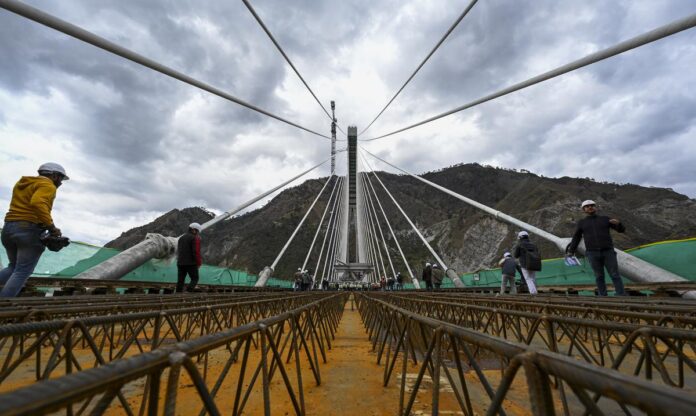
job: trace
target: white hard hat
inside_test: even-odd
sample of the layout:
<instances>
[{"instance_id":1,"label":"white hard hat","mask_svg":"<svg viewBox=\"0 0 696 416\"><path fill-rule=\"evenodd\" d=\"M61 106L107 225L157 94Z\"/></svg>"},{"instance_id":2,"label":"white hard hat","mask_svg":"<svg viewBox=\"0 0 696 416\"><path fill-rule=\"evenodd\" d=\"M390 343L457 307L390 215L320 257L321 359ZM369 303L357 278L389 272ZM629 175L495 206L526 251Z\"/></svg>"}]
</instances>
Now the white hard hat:
<instances>
[{"instance_id":1,"label":"white hard hat","mask_svg":"<svg viewBox=\"0 0 696 416\"><path fill-rule=\"evenodd\" d=\"M302 269L300 268L298 268L297 271L302 271Z\"/></svg>"},{"instance_id":2,"label":"white hard hat","mask_svg":"<svg viewBox=\"0 0 696 416\"><path fill-rule=\"evenodd\" d=\"M518 238L528 237L529 235L527 231L520 231L518 234Z\"/></svg>"},{"instance_id":3,"label":"white hard hat","mask_svg":"<svg viewBox=\"0 0 696 416\"><path fill-rule=\"evenodd\" d=\"M433 264L432 268L433 267L434 268L438 268L439 267L438 264Z\"/></svg>"},{"instance_id":4,"label":"white hard hat","mask_svg":"<svg viewBox=\"0 0 696 416\"><path fill-rule=\"evenodd\" d=\"M581 205L581 209L588 205L596 205L595 201L591 200L584 200Z\"/></svg>"},{"instance_id":5,"label":"white hard hat","mask_svg":"<svg viewBox=\"0 0 696 416\"><path fill-rule=\"evenodd\" d=\"M430 266L430 263L428 262L427 261L425 265L427 266Z\"/></svg>"},{"instance_id":6,"label":"white hard hat","mask_svg":"<svg viewBox=\"0 0 696 416\"><path fill-rule=\"evenodd\" d=\"M511 257L511 253L509 252L505 252L504 255L504 257Z\"/></svg>"},{"instance_id":7,"label":"white hard hat","mask_svg":"<svg viewBox=\"0 0 696 416\"><path fill-rule=\"evenodd\" d=\"M189 225L189 228L194 229L200 232L202 230L202 226L198 223L194 222Z\"/></svg>"},{"instance_id":8,"label":"white hard hat","mask_svg":"<svg viewBox=\"0 0 696 416\"><path fill-rule=\"evenodd\" d=\"M65 170L60 164L52 162L48 162L43 164L38 168L38 172L54 172L62 174L64 178L64 180L69 180L69 177L67 175Z\"/></svg>"}]
</instances>

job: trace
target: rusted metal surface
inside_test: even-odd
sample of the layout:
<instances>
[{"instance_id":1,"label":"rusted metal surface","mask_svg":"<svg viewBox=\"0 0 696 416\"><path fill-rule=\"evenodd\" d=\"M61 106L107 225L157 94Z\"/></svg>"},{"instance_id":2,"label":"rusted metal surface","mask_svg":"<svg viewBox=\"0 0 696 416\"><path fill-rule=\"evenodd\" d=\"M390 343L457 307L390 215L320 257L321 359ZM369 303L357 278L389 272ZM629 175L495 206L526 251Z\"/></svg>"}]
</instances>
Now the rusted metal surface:
<instances>
[{"instance_id":1,"label":"rusted metal surface","mask_svg":"<svg viewBox=\"0 0 696 416\"><path fill-rule=\"evenodd\" d=\"M527 386L528 406L521 412L535 415L570 414L604 414L623 411L629 414L637 410L651 414L692 414L696 406L696 396L681 389L655 383L554 352L542 346L513 342L445 321L424 316L395 305L392 297L373 294L359 294L357 300L369 337L378 356L377 362L384 364L384 385L390 383L400 368L405 368L408 361L419 364L418 376L409 393L406 389L405 375L402 369L400 406L398 414L411 414L415 399L426 375L432 380L431 392L432 414L439 414L440 382L446 379L456 398L461 412L471 416L483 408L489 414L505 414L510 404L507 397L514 383ZM498 360L502 375L494 379L486 370L486 363ZM471 400L471 391L482 388L486 393L474 404Z\"/></svg>"},{"instance_id":2,"label":"rusted metal surface","mask_svg":"<svg viewBox=\"0 0 696 416\"><path fill-rule=\"evenodd\" d=\"M346 301L345 294L319 294L312 297L296 297L310 301L299 307L229 329L220 330L191 340L160 348L98 367L35 384L0 396L0 414L7 415L42 414L53 412L100 415L111 410L127 414L175 414L180 406L192 404L179 401L177 394L181 387L180 380L185 379L195 387L200 404L200 414L219 415L222 409L235 415L243 412L253 392L261 386L264 414L270 414L271 400L280 400L278 396L271 397L269 386L279 378L296 414L304 414L306 406L301 362L309 362L309 376L317 386L321 383L320 364L325 362ZM129 384L138 381L145 384L141 395L129 395L125 392ZM224 358L224 365L213 373L208 358L213 355ZM252 349L257 351L258 359L254 361L249 357ZM224 388L233 394L218 396Z\"/></svg>"},{"instance_id":3,"label":"rusted metal surface","mask_svg":"<svg viewBox=\"0 0 696 416\"><path fill-rule=\"evenodd\" d=\"M228 294L203 294L195 295L187 294L138 296L134 295L125 296L121 295L105 298L97 297L44 298L43 302L14 302L10 305L0 305L0 324L12 323L75 318L82 317L154 311L187 307L210 306L238 301L270 299L288 297L288 292L270 292L262 294L232 293Z\"/></svg>"},{"instance_id":4,"label":"rusted metal surface","mask_svg":"<svg viewBox=\"0 0 696 416\"><path fill-rule=\"evenodd\" d=\"M44 297L45 293L34 290L38 288L52 288L57 290L56 295L86 294L97 293L95 294L113 293L117 288L130 290L128 293L147 293L151 294L168 293L173 293L177 282L155 282L107 279L86 279L43 277L33 276L27 282L22 297ZM196 287L196 291L212 293L247 292L284 291L290 291L289 288L270 287L257 288L250 286L219 284L207 284L199 283Z\"/></svg>"},{"instance_id":5,"label":"rusted metal surface","mask_svg":"<svg viewBox=\"0 0 696 416\"><path fill-rule=\"evenodd\" d=\"M16 300L0 305L0 317L26 321L0 325L0 392L0 414L41 414L49 412L70 415L95 414L324 414L504 414L691 414L696 405L696 337L693 302L667 299L590 298L559 296L498 296L457 292L357 292L346 305L347 294L332 292L261 292L221 294L143 295L107 295L94 302L94 296ZM330 347L338 345L338 365L326 364ZM337 331L345 306L353 324ZM366 338L360 329L355 305L367 330ZM355 395L354 399L334 399L332 394ZM344 403L335 410L331 402Z\"/></svg>"},{"instance_id":6,"label":"rusted metal surface","mask_svg":"<svg viewBox=\"0 0 696 416\"><path fill-rule=\"evenodd\" d=\"M261 296L233 297L222 303L199 306L160 308L154 305L151 310L138 312L129 311L101 316L92 316L36 322L7 324L0 327L0 390L7 390L6 384L13 388L53 377L103 365L109 362L156 349L163 345L179 342L241 326L257 320L267 318L314 301L322 297L321 293L297 294L286 293L280 296ZM34 376L28 377L28 371ZM127 295L122 302L127 302Z\"/></svg>"},{"instance_id":7,"label":"rusted metal surface","mask_svg":"<svg viewBox=\"0 0 696 416\"><path fill-rule=\"evenodd\" d=\"M387 296L385 300L395 305L415 313L509 340L546 349L596 365L617 370L627 374L638 375L646 379L681 388L696 389L696 333L693 329L695 319L680 316L663 319L656 314L631 313L641 318L608 320L604 315L601 319L578 318L551 314L547 309L543 314L502 308L494 308L472 304L419 299L415 296ZM651 315L649 319L643 315Z\"/></svg>"},{"instance_id":8,"label":"rusted metal surface","mask_svg":"<svg viewBox=\"0 0 696 416\"><path fill-rule=\"evenodd\" d=\"M623 316L631 317L630 312L637 312L656 313L652 316L666 317L673 316L688 316L696 318L696 309L693 301L647 298L613 297L605 299L594 297L577 297L553 295L543 296L520 295L502 296L475 294L454 293L448 292L431 292L427 293L417 292L412 294L424 299L437 300L474 304L482 306L496 307L541 313L558 314L571 314L575 316L585 312L599 316L608 315L611 320L619 319Z\"/></svg>"}]
</instances>

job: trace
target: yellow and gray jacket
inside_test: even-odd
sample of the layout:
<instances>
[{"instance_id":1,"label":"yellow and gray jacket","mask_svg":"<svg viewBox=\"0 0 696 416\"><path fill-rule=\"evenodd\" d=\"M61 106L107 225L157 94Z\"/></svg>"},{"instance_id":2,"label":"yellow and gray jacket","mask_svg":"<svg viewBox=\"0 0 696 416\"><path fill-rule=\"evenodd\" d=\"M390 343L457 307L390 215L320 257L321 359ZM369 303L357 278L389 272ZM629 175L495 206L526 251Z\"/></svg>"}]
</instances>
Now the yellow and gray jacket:
<instances>
[{"instance_id":1,"label":"yellow and gray jacket","mask_svg":"<svg viewBox=\"0 0 696 416\"><path fill-rule=\"evenodd\" d=\"M5 221L26 221L48 227L53 225L53 221L51 216L51 212L57 189L53 182L49 178L41 176L24 176L14 186L9 210L5 217Z\"/></svg>"}]
</instances>

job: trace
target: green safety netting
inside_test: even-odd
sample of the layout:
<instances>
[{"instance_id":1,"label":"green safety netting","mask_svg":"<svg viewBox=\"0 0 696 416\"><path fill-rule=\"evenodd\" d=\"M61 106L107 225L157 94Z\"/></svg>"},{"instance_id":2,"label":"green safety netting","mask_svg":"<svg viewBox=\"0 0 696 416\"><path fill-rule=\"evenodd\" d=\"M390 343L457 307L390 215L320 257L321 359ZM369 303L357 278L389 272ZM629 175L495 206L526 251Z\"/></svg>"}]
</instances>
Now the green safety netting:
<instances>
[{"instance_id":1,"label":"green safety netting","mask_svg":"<svg viewBox=\"0 0 696 416\"><path fill-rule=\"evenodd\" d=\"M70 278L118 254L120 250L100 247L78 242L73 242L58 253L45 251L36 267L33 275L43 277ZM199 284L254 286L258 276L241 271L226 268L207 265L203 265L199 272ZM151 260L124 276L121 280L134 281L166 282L173 283L177 281L177 270L175 261ZM292 282L279 279L270 278L266 286L292 288ZM5 250L0 249L0 260L4 266L8 263Z\"/></svg>"},{"instance_id":2,"label":"green safety netting","mask_svg":"<svg viewBox=\"0 0 696 416\"><path fill-rule=\"evenodd\" d=\"M74 242L58 253L46 251L42 256L34 272L36 276L61 278L72 277L119 253L118 250L100 247L78 242ZM633 255L679 275L691 281L696 281L696 237L687 239L666 241L646 245L627 250ZM581 284L594 284L595 280L590 267L585 260L581 259L581 266L567 266L562 258L543 260L543 270L537 274L537 283L542 286L569 286ZM220 267L205 265L201 267L199 284L212 284L253 286L258 276L241 271ZM125 276L122 280L137 281L176 282L176 263L160 260L150 260ZM490 269L461 274L461 277L466 286L495 286L500 284L501 278L500 269ZM280 279L272 278L268 280L267 286L290 288L293 282ZM0 260L4 266L8 263L5 251L0 248ZM443 283L444 288L455 287L447 277ZM412 284L406 284L405 288L412 288Z\"/></svg>"},{"instance_id":3,"label":"green safety netting","mask_svg":"<svg viewBox=\"0 0 696 416\"><path fill-rule=\"evenodd\" d=\"M637 257L674 273L691 281L696 281L696 238L658 242L630 249L626 251ZM594 275L586 259L580 258L581 266L567 266L563 258L543 260L542 271L537 273L537 284L541 286L569 286L583 284L595 285ZM461 274L460 277L466 286L499 286L501 282L501 269L497 268ZM455 285L449 278L445 278L442 288L451 288ZM412 284L406 284L405 288L413 288ZM624 278L625 283L630 281Z\"/></svg>"}]
</instances>

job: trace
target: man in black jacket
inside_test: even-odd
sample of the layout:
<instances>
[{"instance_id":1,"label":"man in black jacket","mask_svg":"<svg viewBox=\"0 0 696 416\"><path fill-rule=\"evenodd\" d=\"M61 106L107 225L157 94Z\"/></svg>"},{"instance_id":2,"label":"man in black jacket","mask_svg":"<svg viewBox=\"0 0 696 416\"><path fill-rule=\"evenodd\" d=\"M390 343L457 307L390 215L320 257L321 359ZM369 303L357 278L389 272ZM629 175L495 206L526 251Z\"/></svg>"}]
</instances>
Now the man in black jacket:
<instances>
[{"instance_id":1,"label":"man in black jacket","mask_svg":"<svg viewBox=\"0 0 696 416\"><path fill-rule=\"evenodd\" d=\"M523 230L518 233L518 242L513 251L514 258L519 259L523 278L526 282L530 295L537 295L538 291L536 285L536 272L541 270L541 258L537 246L530 241L528 232ZM534 260L527 253L534 253L537 255L536 260L538 264L528 264L528 261Z\"/></svg>"},{"instance_id":2,"label":"man in black jacket","mask_svg":"<svg viewBox=\"0 0 696 416\"><path fill-rule=\"evenodd\" d=\"M571 242L567 248L569 254L574 255L581 238L584 238L586 251L585 253L595 275L598 292L600 296L606 296L607 292L604 269L606 268L613 282L616 294L620 296L625 295L624 287L619 272L616 254L610 232L611 228L622 234L625 230L624 225L617 219L611 219L606 216L597 215L596 203L591 200L587 200L582 203L581 208L587 216L578 222Z\"/></svg>"},{"instance_id":3,"label":"man in black jacket","mask_svg":"<svg viewBox=\"0 0 696 416\"><path fill-rule=\"evenodd\" d=\"M430 263L426 263L422 273L422 280L425 282L426 286L426 290L431 290L433 289L432 280L432 270L431 265Z\"/></svg>"}]
</instances>

